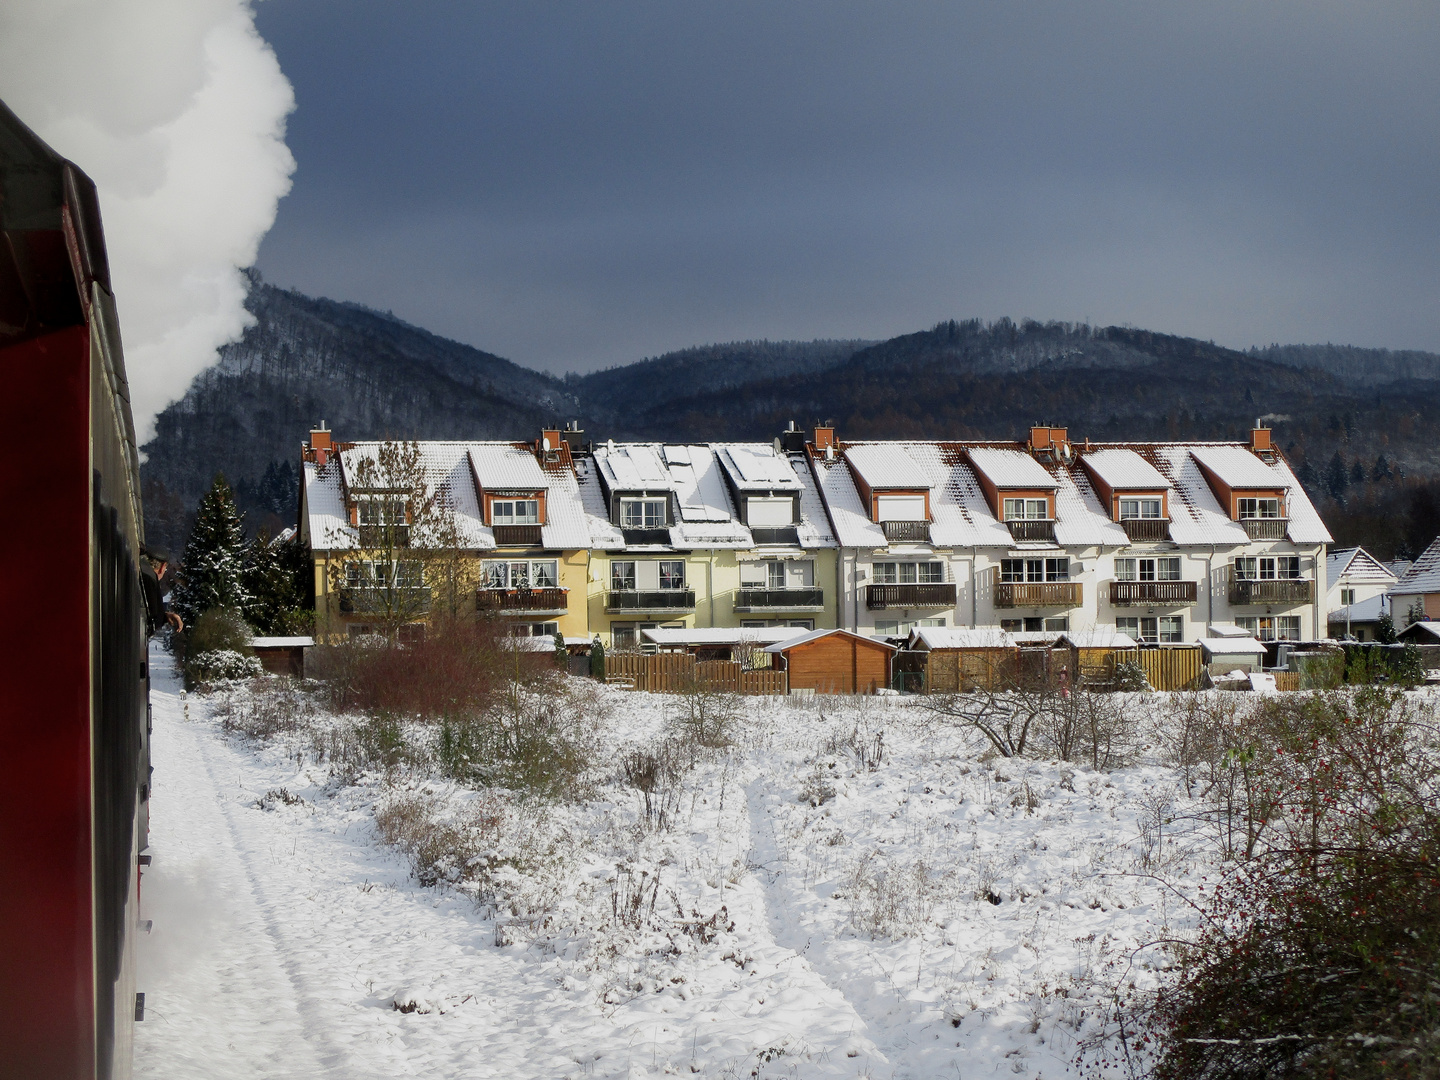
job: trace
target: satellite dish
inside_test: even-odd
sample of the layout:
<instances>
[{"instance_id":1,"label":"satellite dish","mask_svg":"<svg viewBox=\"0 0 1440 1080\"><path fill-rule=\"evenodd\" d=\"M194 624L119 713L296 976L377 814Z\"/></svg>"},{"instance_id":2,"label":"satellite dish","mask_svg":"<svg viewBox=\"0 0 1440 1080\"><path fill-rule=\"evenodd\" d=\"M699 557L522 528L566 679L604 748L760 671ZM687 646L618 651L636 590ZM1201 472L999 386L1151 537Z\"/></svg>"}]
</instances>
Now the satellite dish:
<instances>
[{"instance_id":1,"label":"satellite dish","mask_svg":"<svg viewBox=\"0 0 1440 1080\"><path fill-rule=\"evenodd\" d=\"M542 437L542 447L545 452L549 452L553 449L550 441L548 437Z\"/></svg>"},{"instance_id":2,"label":"satellite dish","mask_svg":"<svg viewBox=\"0 0 1440 1080\"><path fill-rule=\"evenodd\" d=\"M781 439L777 436L773 442L773 448L776 456L780 456L782 449Z\"/></svg>"}]
</instances>

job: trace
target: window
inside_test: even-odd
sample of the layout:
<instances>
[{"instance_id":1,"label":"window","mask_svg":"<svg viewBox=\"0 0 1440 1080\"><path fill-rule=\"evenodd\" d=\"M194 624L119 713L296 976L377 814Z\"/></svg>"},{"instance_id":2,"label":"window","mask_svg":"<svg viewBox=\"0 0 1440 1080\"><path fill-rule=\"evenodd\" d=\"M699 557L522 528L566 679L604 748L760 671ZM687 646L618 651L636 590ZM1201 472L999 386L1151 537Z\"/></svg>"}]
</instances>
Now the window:
<instances>
[{"instance_id":1,"label":"window","mask_svg":"<svg viewBox=\"0 0 1440 1080\"><path fill-rule=\"evenodd\" d=\"M759 497L751 496L746 498L746 522L748 526L767 527L782 527L796 524L795 501L788 497Z\"/></svg>"},{"instance_id":2,"label":"window","mask_svg":"<svg viewBox=\"0 0 1440 1080\"><path fill-rule=\"evenodd\" d=\"M775 590L790 588L808 588L814 585L814 560L781 560L777 559L740 563L741 586L747 588L763 588Z\"/></svg>"},{"instance_id":3,"label":"window","mask_svg":"<svg viewBox=\"0 0 1440 1080\"><path fill-rule=\"evenodd\" d=\"M897 637L907 637L914 629L922 627L942 627L946 625L946 620L942 617L906 620L877 620L875 624L874 636Z\"/></svg>"},{"instance_id":4,"label":"window","mask_svg":"<svg viewBox=\"0 0 1440 1080\"><path fill-rule=\"evenodd\" d=\"M539 524L539 499L511 499L509 500L495 500L491 502L492 524L501 526L531 524Z\"/></svg>"},{"instance_id":5,"label":"window","mask_svg":"<svg viewBox=\"0 0 1440 1080\"><path fill-rule=\"evenodd\" d=\"M1180 557L1159 557L1157 558L1116 558L1116 581L1176 581L1180 579Z\"/></svg>"},{"instance_id":6,"label":"window","mask_svg":"<svg viewBox=\"0 0 1440 1080\"><path fill-rule=\"evenodd\" d=\"M1024 619L1002 619L1000 622L1001 630L1007 632L1023 632L1024 624Z\"/></svg>"},{"instance_id":7,"label":"window","mask_svg":"<svg viewBox=\"0 0 1440 1080\"><path fill-rule=\"evenodd\" d=\"M423 587L423 566L419 560L403 560L395 563L379 560L353 560L345 563L345 587L350 588L384 588L393 584L399 588Z\"/></svg>"},{"instance_id":8,"label":"window","mask_svg":"<svg viewBox=\"0 0 1440 1080\"><path fill-rule=\"evenodd\" d=\"M891 521L926 521L926 497L920 493L914 495L878 495L877 500L878 520L882 522Z\"/></svg>"},{"instance_id":9,"label":"window","mask_svg":"<svg viewBox=\"0 0 1440 1080\"><path fill-rule=\"evenodd\" d=\"M666 527L666 499L646 499L630 498L620 500L621 527L628 529L652 529Z\"/></svg>"},{"instance_id":10,"label":"window","mask_svg":"<svg viewBox=\"0 0 1440 1080\"><path fill-rule=\"evenodd\" d=\"M1262 616L1260 617L1238 617L1235 623L1261 641L1294 641L1300 639L1300 616Z\"/></svg>"},{"instance_id":11,"label":"window","mask_svg":"<svg viewBox=\"0 0 1440 1080\"><path fill-rule=\"evenodd\" d=\"M1159 519L1162 515L1162 500L1158 498L1137 498L1125 499L1121 498L1120 503L1120 516L1122 520L1131 519Z\"/></svg>"},{"instance_id":12,"label":"window","mask_svg":"<svg viewBox=\"0 0 1440 1080\"><path fill-rule=\"evenodd\" d=\"M1280 502L1278 498L1239 498L1237 502L1239 519L1243 520L1252 519L1275 519L1280 517Z\"/></svg>"},{"instance_id":13,"label":"window","mask_svg":"<svg viewBox=\"0 0 1440 1080\"><path fill-rule=\"evenodd\" d=\"M1300 556L1266 556L1262 557L1242 556L1234 559L1234 571L1236 579L1249 580L1297 579L1300 575Z\"/></svg>"},{"instance_id":14,"label":"window","mask_svg":"<svg viewBox=\"0 0 1440 1080\"><path fill-rule=\"evenodd\" d=\"M1340 601L1341 605L1346 606L1354 605L1356 601L1355 597L1356 591L1354 588L1342 588L1340 591Z\"/></svg>"},{"instance_id":15,"label":"window","mask_svg":"<svg viewBox=\"0 0 1440 1080\"><path fill-rule=\"evenodd\" d=\"M638 632L634 623L611 623L611 634L612 648L618 650L635 648L638 643Z\"/></svg>"},{"instance_id":16,"label":"window","mask_svg":"<svg viewBox=\"0 0 1440 1080\"><path fill-rule=\"evenodd\" d=\"M900 624L898 620L876 620L874 627L874 632L875 636L888 637L897 637L900 633Z\"/></svg>"},{"instance_id":17,"label":"window","mask_svg":"<svg viewBox=\"0 0 1440 1080\"><path fill-rule=\"evenodd\" d=\"M944 564L939 561L926 561L924 562L882 562L874 564L875 583L882 584L944 583Z\"/></svg>"},{"instance_id":18,"label":"window","mask_svg":"<svg viewBox=\"0 0 1440 1080\"><path fill-rule=\"evenodd\" d=\"M1183 618L1179 616L1161 616L1159 620L1159 641L1163 643L1183 643Z\"/></svg>"},{"instance_id":19,"label":"window","mask_svg":"<svg viewBox=\"0 0 1440 1080\"><path fill-rule=\"evenodd\" d=\"M1037 559L1005 559L1001 561L1001 582L1018 583L1022 582L1069 581L1068 558Z\"/></svg>"},{"instance_id":20,"label":"window","mask_svg":"<svg viewBox=\"0 0 1440 1080\"><path fill-rule=\"evenodd\" d=\"M347 636L352 639L367 636L374 633L374 627L364 624L350 624L347 628Z\"/></svg>"},{"instance_id":21,"label":"window","mask_svg":"<svg viewBox=\"0 0 1440 1080\"><path fill-rule=\"evenodd\" d=\"M632 561L613 561L611 565L611 590L616 591L634 590L636 586L636 563Z\"/></svg>"},{"instance_id":22,"label":"window","mask_svg":"<svg viewBox=\"0 0 1440 1080\"><path fill-rule=\"evenodd\" d=\"M1060 617L1056 618L1044 618L1043 628L1047 632L1068 632L1068 617Z\"/></svg>"},{"instance_id":23,"label":"window","mask_svg":"<svg viewBox=\"0 0 1440 1080\"><path fill-rule=\"evenodd\" d=\"M659 587L663 590L677 590L685 588L685 564L683 560L661 560L659 564Z\"/></svg>"},{"instance_id":24,"label":"window","mask_svg":"<svg viewBox=\"0 0 1440 1080\"><path fill-rule=\"evenodd\" d=\"M1045 520L1049 518L1048 507L1048 500L1044 498L1005 498L1003 502L1003 510L1004 520Z\"/></svg>"},{"instance_id":25,"label":"window","mask_svg":"<svg viewBox=\"0 0 1440 1080\"><path fill-rule=\"evenodd\" d=\"M422 623L410 623L398 627L398 642L403 645L419 645L424 644L426 637L426 625Z\"/></svg>"},{"instance_id":26,"label":"window","mask_svg":"<svg viewBox=\"0 0 1440 1080\"><path fill-rule=\"evenodd\" d=\"M1117 617L1116 622L1117 631L1126 634L1136 641L1151 643L1158 643L1158 620L1153 617L1132 617Z\"/></svg>"},{"instance_id":27,"label":"window","mask_svg":"<svg viewBox=\"0 0 1440 1080\"><path fill-rule=\"evenodd\" d=\"M367 526L394 525L402 525L406 523L405 504L403 500L370 497L359 500L358 505L359 524Z\"/></svg>"},{"instance_id":28,"label":"window","mask_svg":"<svg viewBox=\"0 0 1440 1080\"><path fill-rule=\"evenodd\" d=\"M1002 631L1015 633L1026 632L1041 632L1045 630L1047 621L1063 621L1061 620L1047 620L1037 617L1028 617L1021 619L1002 619L1000 623Z\"/></svg>"},{"instance_id":29,"label":"window","mask_svg":"<svg viewBox=\"0 0 1440 1080\"><path fill-rule=\"evenodd\" d=\"M483 587L489 589L527 589L554 588L558 586L558 563L553 560L525 561L496 561L485 561L482 568Z\"/></svg>"}]
</instances>

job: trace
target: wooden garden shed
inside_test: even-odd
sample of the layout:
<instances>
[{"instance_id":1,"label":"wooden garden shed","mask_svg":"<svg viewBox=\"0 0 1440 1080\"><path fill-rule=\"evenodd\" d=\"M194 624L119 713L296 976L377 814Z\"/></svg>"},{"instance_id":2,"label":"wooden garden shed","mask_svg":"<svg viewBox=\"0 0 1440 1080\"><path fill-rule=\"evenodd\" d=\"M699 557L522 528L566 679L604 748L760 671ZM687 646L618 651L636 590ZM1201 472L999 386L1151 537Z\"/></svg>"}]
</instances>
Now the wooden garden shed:
<instances>
[{"instance_id":1,"label":"wooden garden shed","mask_svg":"<svg viewBox=\"0 0 1440 1080\"><path fill-rule=\"evenodd\" d=\"M926 689L932 693L966 692L973 689L1000 689L1015 682L1018 671L1019 648L1013 634L994 628L924 627L913 631L908 646L910 651L925 655Z\"/></svg>"},{"instance_id":2,"label":"wooden garden shed","mask_svg":"<svg viewBox=\"0 0 1440 1080\"><path fill-rule=\"evenodd\" d=\"M1114 630L1101 627L1088 630L1065 632L1057 643L1056 649L1069 651L1066 659L1071 685L1080 685L1082 681L1091 685L1108 683L1114 680L1117 667L1126 662L1138 662L1138 643L1127 635Z\"/></svg>"},{"instance_id":3,"label":"wooden garden shed","mask_svg":"<svg viewBox=\"0 0 1440 1080\"><path fill-rule=\"evenodd\" d=\"M895 647L884 641L837 629L812 631L767 647L765 651L779 658L788 674L790 690L807 689L820 693L871 693L890 685L891 663Z\"/></svg>"}]
</instances>

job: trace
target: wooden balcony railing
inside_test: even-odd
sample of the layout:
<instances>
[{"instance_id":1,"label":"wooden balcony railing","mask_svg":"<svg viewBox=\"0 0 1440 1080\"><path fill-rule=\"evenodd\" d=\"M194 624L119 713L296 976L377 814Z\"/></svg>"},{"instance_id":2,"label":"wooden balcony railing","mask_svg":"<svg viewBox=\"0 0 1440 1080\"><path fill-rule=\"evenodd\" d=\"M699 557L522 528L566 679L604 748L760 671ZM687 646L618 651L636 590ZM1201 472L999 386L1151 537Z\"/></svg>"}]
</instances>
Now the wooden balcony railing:
<instances>
[{"instance_id":1,"label":"wooden balcony railing","mask_svg":"<svg viewBox=\"0 0 1440 1080\"><path fill-rule=\"evenodd\" d=\"M1229 602L1233 605L1301 604L1310 602L1313 598L1314 581L1306 579L1244 579L1232 577L1229 588Z\"/></svg>"},{"instance_id":2,"label":"wooden balcony railing","mask_svg":"<svg viewBox=\"0 0 1440 1080\"><path fill-rule=\"evenodd\" d=\"M956 585L951 583L896 584L874 584L867 586L867 609L874 610L893 608L954 607L956 600Z\"/></svg>"},{"instance_id":3,"label":"wooden balcony railing","mask_svg":"<svg viewBox=\"0 0 1440 1080\"><path fill-rule=\"evenodd\" d=\"M1028 583L1002 582L995 585L995 606L1003 608L1026 607L1076 607L1082 604L1083 591L1082 582L1038 582Z\"/></svg>"},{"instance_id":4,"label":"wooden balcony railing","mask_svg":"<svg viewBox=\"0 0 1440 1080\"><path fill-rule=\"evenodd\" d=\"M1255 518L1251 519L1243 519L1239 522L1244 527L1248 537L1253 540L1284 540L1287 535L1288 520L1281 518Z\"/></svg>"},{"instance_id":5,"label":"wooden balcony railing","mask_svg":"<svg viewBox=\"0 0 1440 1080\"><path fill-rule=\"evenodd\" d=\"M505 547L516 546L541 546L543 542L542 526L538 524L524 524L520 525L494 525L493 530L497 546Z\"/></svg>"},{"instance_id":6,"label":"wooden balcony railing","mask_svg":"<svg viewBox=\"0 0 1440 1080\"><path fill-rule=\"evenodd\" d=\"M1168 519L1142 518L1126 518L1120 522L1128 538L1132 541L1166 541L1170 539Z\"/></svg>"},{"instance_id":7,"label":"wooden balcony railing","mask_svg":"<svg viewBox=\"0 0 1440 1080\"><path fill-rule=\"evenodd\" d=\"M695 609L695 593L693 589L664 589L660 590L618 590L607 593L606 612L637 612L644 611L667 612L689 611Z\"/></svg>"},{"instance_id":8,"label":"wooden balcony railing","mask_svg":"<svg viewBox=\"0 0 1440 1080\"><path fill-rule=\"evenodd\" d=\"M358 525L358 540L361 548L370 550L395 548L409 546L410 526L405 524L375 525Z\"/></svg>"},{"instance_id":9,"label":"wooden balcony railing","mask_svg":"<svg viewBox=\"0 0 1440 1080\"><path fill-rule=\"evenodd\" d=\"M821 611L824 606L823 588L786 588L778 589L742 588L737 590L734 606L736 612L747 612L761 610L806 611Z\"/></svg>"},{"instance_id":10,"label":"wooden balcony railing","mask_svg":"<svg viewBox=\"0 0 1440 1080\"><path fill-rule=\"evenodd\" d=\"M346 586L339 589L341 613L350 614L384 614L408 617L429 612L432 601L431 588L416 586Z\"/></svg>"},{"instance_id":11,"label":"wooden balcony railing","mask_svg":"<svg viewBox=\"0 0 1440 1080\"><path fill-rule=\"evenodd\" d=\"M1111 606L1147 605L1166 606L1190 605L1197 602L1197 583L1186 581L1111 581L1109 585Z\"/></svg>"},{"instance_id":12,"label":"wooden balcony railing","mask_svg":"<svg viewBox=\"0 0 1440 1080\"><path fill-rule=\"evenodd\" d=\"M1014 540L1054 542L1054 520L1010 520L1005 522Z\"/></svg>"},{"instance_id":13,"label":"wooden balcony railing","mask_svg":"<svg viewBox=\"0 0 1440 1080\"><path fill-rule=\"evenodd\" d=\"M881 523L883 532L887 542L911 542L930 543L930 523L926 521L886 521Z\"/></svg>"},{"instance_id":14,"label":"wooden balcony railing","mask_svg":"<svg viewBox=\"0 0 1440 1080\"><path fill-rule=\"evenodd\" d=\"M477 610L492 612L564 612L568 606L568 590L563 588L513 589L494 589L482 588L477 591Z\"/></svg>"}]
</instances>

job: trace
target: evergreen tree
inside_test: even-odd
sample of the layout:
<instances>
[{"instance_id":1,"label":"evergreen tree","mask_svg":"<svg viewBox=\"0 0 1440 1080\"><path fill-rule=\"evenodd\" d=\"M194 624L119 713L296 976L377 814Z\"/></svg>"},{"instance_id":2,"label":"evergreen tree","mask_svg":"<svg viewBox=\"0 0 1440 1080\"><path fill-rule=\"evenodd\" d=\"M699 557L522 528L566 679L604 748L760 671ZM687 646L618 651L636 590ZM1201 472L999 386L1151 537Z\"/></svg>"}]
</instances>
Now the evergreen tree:
<instances>
[{"instance_id":1,"label":"evergreen tree","mask_svg":"<svg viewBox=\"0 0 1440 1080\"><path fill-rule=\"evenodd\" d=\"M217 474L210 489L202 499L185 551L173 600L173 606L187 624L192 624L202 613L215 608L246 609L252 600L243 580L245 546L242 519L231 490L223 475Z\"/></svg>"},{"instance_id":2,"label":"evergreen tree","mask_svg":"<svg viewBox=\"0 0 1440 1080\"><path fill-rule=\"evenodd\" d=\"M244 611L249 621L263 634L309 633L313 625L313 613L303 610L308 606L311 565L308 552L295 536L272 540L263 529L246 548L242 581L251 598Z\"/></svg>"},{"instance_id":3,"label":"evergreen tree","mask_svg":"<svg viewBox=\"0 0 1440 1080\"><path fill-rule=\"evenodd\" d=\"M1395 644L1398 639L1393 618L1390 611L1386 610L1381 612L1377 622L1376 641L1382 644Z\"/></svg>"},{"instance_id":4,"label":"evergreen tree","mask_svg":"<svg viewBox=\"0 0 1440 1080\"><path fill-rule=\"evenodd\" d=\"M1378 456L1372 469L1371 476L1372 481L1379 482L1386 480L1391 479L1393 474L1387 459L1383 453Z\"/></svg>"},{"instance_id":5,"label":"evergreen tree","mask_svg":"<svg viewBox=\"0 0 1440 1080\"><path fill-rule=\"evenodd\" d=\"M1316 494L1319 490L1319 481L1314 468L1306 458L1300 462L1296 470L1296 477L1307 493Z\"/></svg>"},{"instance_id":6,"label":"evergreen tree","mask_svg":"<svg viewBox=\"0 0 1440 1080\"><path fill-rule=\"evenodd\" d=\"M1366 472L1361 462L1357 459L1352 465L1350 473L1350 484L1354 486L1364 485L1366 478Z\"/></svg>"},{"instance_id":7,"label":"evergreen tree","mask_svg":"<svg viewBox=\"0 0 1440 1080\"><path fill-rule=\"evenodd\" d=\"M1326 467L1324 475L1324 485L1326 493L1339 502L1343 502L1346 488L1348 484L1348 476L1341 453L1337 450Z\"/></svg>"}]
</instances>

